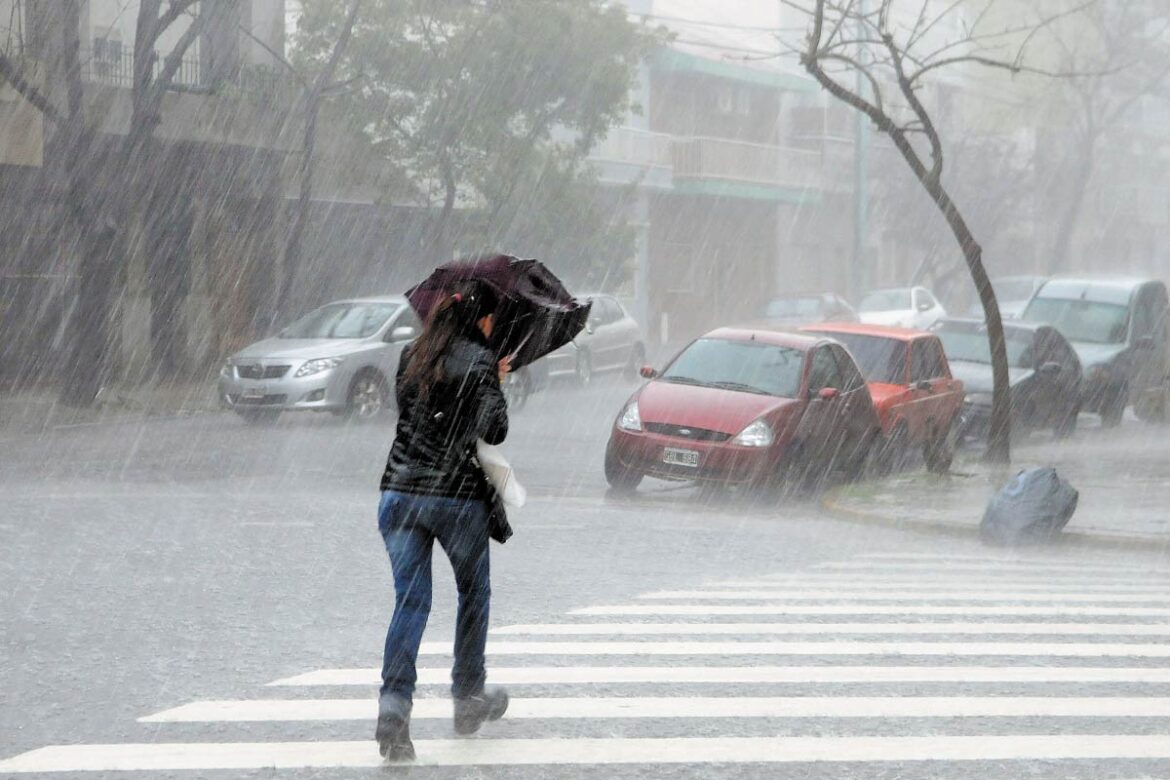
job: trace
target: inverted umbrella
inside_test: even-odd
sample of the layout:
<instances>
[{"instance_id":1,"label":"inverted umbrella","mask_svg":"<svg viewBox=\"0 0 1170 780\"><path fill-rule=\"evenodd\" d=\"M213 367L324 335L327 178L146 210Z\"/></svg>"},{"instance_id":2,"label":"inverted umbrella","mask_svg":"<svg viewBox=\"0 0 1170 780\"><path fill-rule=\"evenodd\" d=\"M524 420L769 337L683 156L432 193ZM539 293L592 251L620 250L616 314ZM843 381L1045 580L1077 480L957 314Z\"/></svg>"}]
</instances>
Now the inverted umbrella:
<instances>
[{"instance_id":1,"label":"inverted umbrella","mask_svg":"<svg viewBox=\"0 0 1170 780\"><path fill-rule=\"evenodd\" d=\"M585 327L592 303L575 300L557 277L536 259L522 259L502 254L465 259L440 266L429 276L405 294L412 307L425 322L436 305L451 294L460 283L475 279L489 285L499 294L500 301L490 342L492 348L500 357L512 355L511 368L516 369L532 362L569 342Z\"/></svg>"}]
</instances>

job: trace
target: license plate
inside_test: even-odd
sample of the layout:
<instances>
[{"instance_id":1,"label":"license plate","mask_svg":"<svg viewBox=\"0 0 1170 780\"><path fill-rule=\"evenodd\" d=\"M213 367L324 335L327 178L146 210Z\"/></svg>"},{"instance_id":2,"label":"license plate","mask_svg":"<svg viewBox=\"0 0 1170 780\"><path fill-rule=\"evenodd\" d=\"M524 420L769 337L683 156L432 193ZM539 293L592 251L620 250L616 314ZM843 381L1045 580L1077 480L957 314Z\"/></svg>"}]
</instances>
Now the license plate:
<instances>
[{"instance_id":1,"label":"license plate","mask_svg":"<svg viewBox=\"0 0 1170 780\"><path fill-rule=\"evenodd\" d=\"M677 465L689 467L698 467L699 463L699 452L691 450L678 449L674 448L664 448L663 462L670 465Z\"/></svg>"},{"instance_id":2,"label":"license plate","mask_svg":"<svg viewBox=\"0 0 1170 780\"><path fill-rule=\"evenodd\" d=\"M243 391L242 398L246 400L259 400L264 398L266 394L263 388L248 388Z\"/></svg>"}]
</instances>

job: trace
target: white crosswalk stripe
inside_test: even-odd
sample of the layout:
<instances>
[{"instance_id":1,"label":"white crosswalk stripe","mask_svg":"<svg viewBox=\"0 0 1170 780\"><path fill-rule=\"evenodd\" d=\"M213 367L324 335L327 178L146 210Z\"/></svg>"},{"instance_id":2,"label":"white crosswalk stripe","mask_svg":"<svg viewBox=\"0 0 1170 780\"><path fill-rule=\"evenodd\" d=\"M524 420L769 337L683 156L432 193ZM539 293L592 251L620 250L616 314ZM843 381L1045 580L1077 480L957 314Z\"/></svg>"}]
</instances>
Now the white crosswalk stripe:
<instances>
[{"instance_id":1,"label":"white crosswalk stripe","mask_svg":"<svg viewBox=\"0 0 1170 780\"><path fill-rule=\"evenodd\" d=\"M932 556L928 554L874 554L793 572L643 593L626 603L575 608L562 620L494 628L488 644L490 682L514 686L506 725L489 724L474 740L447 739L450 639L422 643L414 719L419 765L483 767L838 762L1060 762L1125 759L1170 762L1170 574L1154 571L1116 570L1075 560L1017 556ZM269 682L264 697L193 701L142 716L151 738L127 744L52 745L0 760L0 774L133 771L142 772L368 767L382 764L372 739L337 740L341 728L366 736L376 715L377 668L315 669ZM217 724L217 736L248 725L325 730L318 739L258 741L166 741L199 724ZM1020 727L1030 718L1044 718L1044 734ZM875 724L896 724L889 734L861 733ZM753 721L770 723L765 737L744 727ZM574 723L573 737L557 731L557 723ZM812 735L800 735L801 723L819 723Z\"/></svg>"}]
</instances>

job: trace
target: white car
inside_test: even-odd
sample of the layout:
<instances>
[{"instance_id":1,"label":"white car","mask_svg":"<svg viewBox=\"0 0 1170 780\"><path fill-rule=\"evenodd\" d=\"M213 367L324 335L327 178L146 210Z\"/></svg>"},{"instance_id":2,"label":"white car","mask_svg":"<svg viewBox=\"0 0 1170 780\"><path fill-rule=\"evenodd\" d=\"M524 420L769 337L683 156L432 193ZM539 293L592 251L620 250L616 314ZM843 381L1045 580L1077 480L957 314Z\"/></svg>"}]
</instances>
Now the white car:
<instances>
[{"instance_id":1,"label":"white car","mask_svg":"<svg viewBox=\"0 0 1170 780\"><path fill-rule=\"evenodd\" d=\"M587 327L572 341L549 355L542 361L549 377L574 376L583 384L588 383L596 372L623 371L634 377L646 359L645 345L640 327L615 297L605 294L587 294L580 297L593 302Z\"/></svg>"},{"instance_id":2,"label":"white car","mask_svg":"<svg viewBox=\"0 0 1170 780\"><path fill-rule=\"evenodd\" d=\"M926 330L941 318L946 316L946 311L929 290L920 286L883 289L870 292L862 299L857 309L859 318L862 323Z\"/></svg>"}]
</instances>

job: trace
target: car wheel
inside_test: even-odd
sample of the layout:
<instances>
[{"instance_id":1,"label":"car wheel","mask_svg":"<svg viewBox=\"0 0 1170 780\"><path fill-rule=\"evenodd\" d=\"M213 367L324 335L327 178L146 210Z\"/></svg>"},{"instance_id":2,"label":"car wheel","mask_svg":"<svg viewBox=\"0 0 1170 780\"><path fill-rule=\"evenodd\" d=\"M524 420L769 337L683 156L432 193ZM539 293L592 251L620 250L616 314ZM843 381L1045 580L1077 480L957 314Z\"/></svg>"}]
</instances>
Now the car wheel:
<instances>
[{"instance_id":1,"label":"car wheel","mask_svg":"<svg viewBox=\"0 0 1170 780\"><path fill-rule=\"evenodd\" d=\"M646 362L646 354L644 346L639 343L634 345L627 365L624 372L628 380L637 381L640 377L640 369Z\"/></svg>"},{"instance_id":2,"label":"car wheel","mask_svg":"<svg viewBox=\"0 0 1170 780\"><path fill-rule=\"evenodd\" d=\"M364 370L357 375L351 383L347 398L346 411L348 417L361 421L369 421L377 418L389 408L390 400L389 387L381 374L373 370Z\"/></svg>"},{"instance_id":3,"label":"car wheel","mask_svg":"<svg viewBox=\"0 0 1170 780\"><path fill-rule=\"evenodd\" d=\"M1143 393L1134 405L1135 415L1142 421L1148 423L1161 423L1167 421L1167 404L1170 399L1170 388L1162 385Z\"/></svg>"},{"instance_id":4,"label":"car wheel","mask_svg":"<svg viewBox=\"0 0 1170 780\"><path fill-rule=\"evenodd\" d=\"M627 467L622 464L614 451L611 443L606 449L604 464L604 473L607 482L614 491L621 493L633 492L641 482L644 476L641 472Z\"/></svg>"},{"instance_id":5,"label":"car wheel","mask_svg":"<svg viewBox=\"0 0 1170 780\"><path fill-rule=\"evenodd\" d=\"M1056 438L1069 438L1075 433L1078 421L1078 417L1080 412L1080 403L1074 405L1066 412L1064 417L1058 422L1054 430Z\"/></svg>"},{"instance_id":6,"label":"car wheel","mask_svg":"<svg viewBox=\"0 0 1170 780\"><path fill-rule=\"evenodd\" d=\"M575 373L579 384L585 386L591 383L593 376L593 365L591 357L588 351L584 350L580 350L577 355Z\"/></svg>"},{"instance_id":7,"label":"car wheel","mask_svg":"<svg viewBox=\"0 0 1170 780\"><path fill-rule=\"evenodd\" d=\"M235 411L240 418L248 425L266 425L274 423L279 417L281 413L279 410L265 409L243 409L237 408Z\"/></svg>"},{"instance_id":8,"label":"car wheel","mask_svg":"<svg viewBox=\"0 0 1170 780\"><path fill-rule=\"evenodd\" d=\"M924 458L927 470L934 474L944 474L949 471L953 462L955 446L955 439L951 432L951 426L947 426L928 439L924 447Z\"/></svg>"},{"instance_id":9,"label":"car wheel","mask_svg":"<svg viewBox=\"0 0 1170 780\"><path fill-rule=\"evenodd\" d=\"M1103 400L1100 414L1103 427L1116 427L1121 423L1128 400L1128 387L1122 386L1117 388Z\"/></svg>"}]
</instances>

